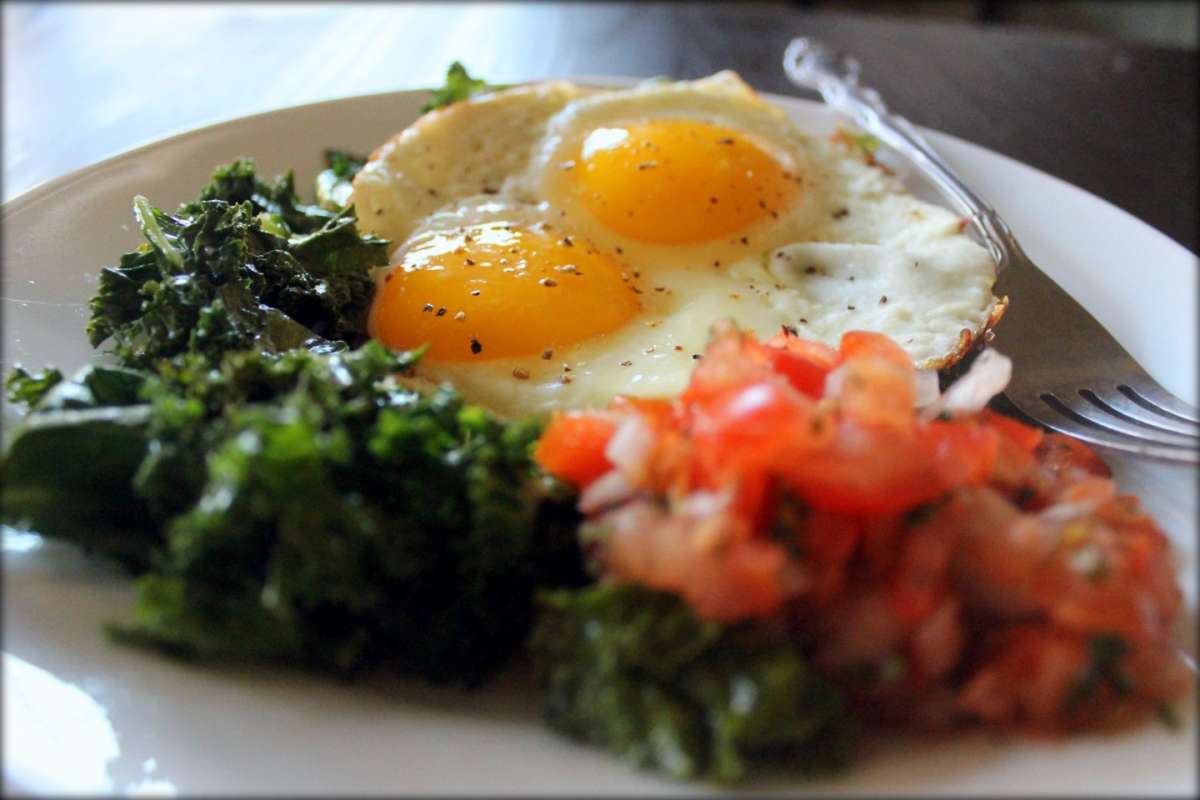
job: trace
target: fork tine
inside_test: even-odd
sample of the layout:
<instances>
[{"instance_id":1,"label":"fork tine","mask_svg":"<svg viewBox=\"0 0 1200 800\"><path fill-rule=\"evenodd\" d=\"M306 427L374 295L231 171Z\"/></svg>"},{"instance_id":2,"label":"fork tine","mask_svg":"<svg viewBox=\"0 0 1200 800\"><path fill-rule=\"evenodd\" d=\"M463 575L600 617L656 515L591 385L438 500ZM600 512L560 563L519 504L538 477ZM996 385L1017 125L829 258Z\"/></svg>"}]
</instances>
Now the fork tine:
<instances>
[{"instance_id":1,"label":"fork tine","mask_svg":"<svg viewBox=\"0 0 1200 800\"><path fill-rule=\"evenodd\" d=\"M1149 410L1120 391L1116 384L1097 384L1090 390L1081 390L1080 394L1087 400L1129 420L1165 432L1193 436L1200 436L1200 424L1185 421L1175 417Z\"/></svg>"},{"instance_id":2,"label":"fork tine","mask_svg":"<svg viewBox=\"0 0 1200 800\"><path fill-rule=\"evenodd\" d=\"M1095 426L1110 432L1163 445L1183 447L1196 447L1200 442L1195 436L1184 436L1156 431L1146 427L1124 421L1119 417L1087 401L1078 392L1060 391L1047 392L1042 395L1042 400L1057 411L1068 416L1077 417Z\"/></svg>"},{"instance_id":3,"label":"fork tine","mask_svg":"<svg viewBox=\"0 0 1200 800\"><path fill-rule=\"evenodd\" d=\"M1136 402L1140 401L1152 410L1193 422L1200 422L1200 410L1180 400L1169 393L1147 376L1139 375L1123 384L1124 388L1129 389L1132 394L1131 399Z\"/></svg>"},{"instance_id":4,"label":"fork tine","mask_svg":"<svg viewBox=\"0 0 1200 800\"><path fill-rule=\"evenodd\" d=\"M1022 393L1015 395L1006 392L1005 401L1028 419L1056 432L1068 435L1092 445L1165 460L1189 463L1200 463L1200 451L1194 447L1159 444L1142 438L1134 438L1102 428L1082 417L1074 414L1070 409L1060 403L1058 407L1052 406L1035 393Z\"/></svg>"}]
</instances>

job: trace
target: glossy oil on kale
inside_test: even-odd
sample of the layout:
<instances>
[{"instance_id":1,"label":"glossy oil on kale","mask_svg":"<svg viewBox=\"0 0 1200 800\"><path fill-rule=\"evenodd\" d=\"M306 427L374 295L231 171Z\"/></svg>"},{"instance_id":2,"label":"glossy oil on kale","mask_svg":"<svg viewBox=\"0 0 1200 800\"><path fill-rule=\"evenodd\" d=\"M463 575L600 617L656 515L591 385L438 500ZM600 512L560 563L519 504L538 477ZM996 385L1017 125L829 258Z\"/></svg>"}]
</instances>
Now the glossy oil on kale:
<instances>
[{"instance_id":1,"label":"glossy oil on kale","mask_svg":"<svg viewBox=\"0 0 1200 800\"><path fill-rule=\"evenodd\" d=\"M632 584L601 583L584 589L547 592L541 596L541 612L531 642L546 719L555 728L574 737L605 748L634 765L660 770L679 778L702 778L730 784L746 777L751 765L772 762L809 772L839 768L848 761L857 729L840 692L809 668L793 641L754 623L728 625L698 619L682 599Z\"/></svg>"},{"instance_id":2,"label":"glossy oil on kale","mask_svg":"<svg viewBox=\"0 0 1200 800\"><path fill-rule=\"evenodd\" d=\"M250 161L240 160L218 169L197 199L168 214L140 196L134 199L134 215L146 241L136 250L122 256L118 264L100 271L98 292L91 302L88 335L94 347L110 340L113 353L125 365L148 367L156 360L192 351L214 359L227 350L253 348L278 353L294 347L356 346L366 339L366 316L373 288L369 270L386 262L386 241L358 234L352 207L335 211L303 204L296 194L290 172L270 183L258 178Z\"/></svg>"},{"instance_id":3,"label":"glossy oil on kale","mask_svg":"<svg viewBox=\"0 0 1200 800\"><path fill-rule=\"evenodd\" d=\"M534 475L528 452L541 427L533 422L504 423L445 389L423 396L401 387L393 378L416 360L370 343L352 352L321 354L299 349L280 355L247 350L227 353L215 369L199 354L164 362L156 374L139 377L131 403L89 406L88 382L96 383L95 367L49 392L7 454L3 467L4 519L112 556L139 573L134 621L113 628L119 637L186 656L279 660L350 674L379 666L442 681L476 684L503 666L522 643L532 620L532 596L537 587L577 583L581 578L571 502ZM53 402L56 396L77 398L69 406Z\"/></svg>"}]
</instances>

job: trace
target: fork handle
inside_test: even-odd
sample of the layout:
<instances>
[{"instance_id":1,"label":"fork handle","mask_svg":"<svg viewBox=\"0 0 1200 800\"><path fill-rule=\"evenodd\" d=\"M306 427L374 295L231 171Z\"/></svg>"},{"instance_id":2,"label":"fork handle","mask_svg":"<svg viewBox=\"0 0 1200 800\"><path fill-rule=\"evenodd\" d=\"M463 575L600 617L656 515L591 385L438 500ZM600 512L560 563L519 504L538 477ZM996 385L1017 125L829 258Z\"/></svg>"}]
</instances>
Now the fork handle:
<instances>
[{"instance_id":1,"label":"fork handle","mask_svg":"<svg viewBox=\"0 0 1200 800\"><path fill-rule=\"evenodd\" d=\"M826 104L854 119L858 125L916 164L953 204L958 212L970 222L993 257L999 271L1026 257L1007 225L990 205L970 189L911 123L889 111L876 90L859 84L859 62L807 36L791 40L785 51L783 62L785 73L793 84L819 92Z\"/></svg>"}]
</instances>

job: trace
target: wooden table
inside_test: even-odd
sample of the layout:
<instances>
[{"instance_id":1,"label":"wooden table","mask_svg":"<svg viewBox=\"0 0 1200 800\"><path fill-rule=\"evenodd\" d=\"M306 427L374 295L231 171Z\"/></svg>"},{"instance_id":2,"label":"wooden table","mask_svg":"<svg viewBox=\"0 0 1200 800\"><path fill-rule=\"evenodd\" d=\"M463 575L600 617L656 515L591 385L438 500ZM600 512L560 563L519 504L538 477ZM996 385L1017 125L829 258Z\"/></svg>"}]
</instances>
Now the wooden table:
<instances>
[{"instance_id":1,"label":"wooden table","mask_svg":"<svg viewBox=\"0 0 1200 800\"><path fill-rule=\"evenodd\" d=\"M208 122L292 104L353 94L438 84L447 63L460 58L473 71L499 82L553 75L669 75L688 79L731 67L760 90L789 92L779 66L782 49L794 34L817 36L858 55L864 81L877 87L895 110L920 124L946 131L1018 159L1095 193L1156 227L1194 252L1197 247L1196 52L1124 44L1085 36L973 25L810 12L793 5L515 5L415 4L336 7L313 4L93 5L7 3L3 9L4 195L8 198L30 186L150 139Z\"/></svg>"}]
</instances>

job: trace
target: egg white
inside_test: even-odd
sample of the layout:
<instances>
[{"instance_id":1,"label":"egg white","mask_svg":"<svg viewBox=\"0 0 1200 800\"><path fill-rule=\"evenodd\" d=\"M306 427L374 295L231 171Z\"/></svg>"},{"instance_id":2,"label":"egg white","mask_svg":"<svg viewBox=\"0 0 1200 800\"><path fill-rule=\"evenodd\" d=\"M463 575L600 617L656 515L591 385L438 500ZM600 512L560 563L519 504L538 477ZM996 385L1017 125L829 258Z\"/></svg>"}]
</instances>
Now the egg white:
<instances>
[{"instance_id":1,"label":"egg white","mask_svg":"<svg viewBox=\"0 0 1200 800\"><path fill-rule=\"evenodd\" d=\"M765 338L790 325L803 336L834 344L847 329L875 330L892 336L922 366L940 366L962 351L964 334L977 337L995 316L994 265L986 251L965 235L957 215L909 195L902 183L846 142L808 136L781 110L762 100L732 72L692 82L651 82L624 90L590 91L562 82L503 91L429 114L379 149L354 183L362 228L394 240L394 263L416 241L437 231L488 220L546 226L585 239L623 266L640 292L641 311L620 329L572 345L544 358L540 352L520 357L421 364L418 382L450 382L470 399L508 416L606 404L615 395L668 396L683 390L714 322L727 318ZM659 245L635 241L609 230L580 206L570 190L570 160L590 130L641 121L684 117L738 130L800 178L794 202L731 237L694 245Z\"/></svg>"}]
</instances>

